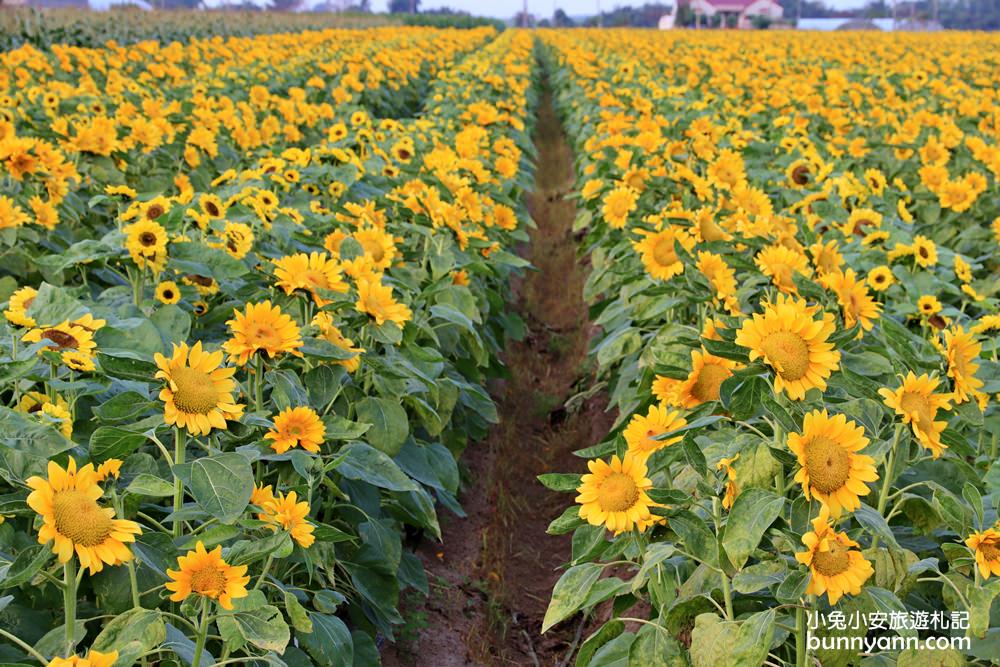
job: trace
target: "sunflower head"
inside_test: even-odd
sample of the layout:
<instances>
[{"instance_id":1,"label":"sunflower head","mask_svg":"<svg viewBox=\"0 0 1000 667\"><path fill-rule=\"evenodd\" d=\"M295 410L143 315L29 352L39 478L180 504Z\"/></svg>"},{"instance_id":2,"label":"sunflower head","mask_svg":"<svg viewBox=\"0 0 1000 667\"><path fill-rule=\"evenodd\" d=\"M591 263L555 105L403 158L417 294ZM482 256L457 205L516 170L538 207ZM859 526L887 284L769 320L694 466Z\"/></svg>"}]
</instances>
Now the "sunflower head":
<instances>
[{"instance_id":1,"label":"sunflower head","mask_svg":"<svg viewBox=\"0 0 1000 667\"><path fill-rule=\"evenodd\" d=\"M614 455L609 463L599 459L587 462L590 473L582 476L576 501L580 505L579 516L595 526L603 525L616 534L638 527L641 531L653 518L648 508L654 505L645 492L652 487L652 482L646 478L646 467L644 458L627 452L622 460Z\"/></svg>"},{"instance_id":2,"label":"sunflower head","mask_svg":"<svg viewBox=\"0 0 1000 667\"><path fill-rule=\"evenodd\" d=\"M651 405L646 415L638 413L633 416L623 434L628 445L629 451L638 457L645 457L655 451L676 444L684 437L680 435L664 439L658 439L658 437L684 427L687 423L678 411L671 411L663 404Z\"/></svg>"},{"instance_id":3,"label":"sunflower head","mask_svg":"<svg viewBox=\"0 0 1000 667\"><path fill-rule=\"evenodd\" d=\"M195 549L178 558L178 570L167 570L167 574L170 579L164 586L172 592L171 600L179 603L193 593L218 602L220 607L230 611L233 607L231 600L246 597L248 593L246 586L250 579L246 574L247 565L231 566L222 558L222 546L218 546L210 552L206 550L202 542L198 541Z\"/></svg>"},{"instance_id":4,"label":"sunflower head","mask_svg":"<svg viewBox=\"0 0 1000 667\"><path fill-rule=\"evenodd\" d=\"M222 367L223 351L205 352L199 340L191 348L185 343L174 345L171 358L158 353L153 357L159 369L154 377L166 380L167 385L161 390L159 397L164 403L164 418L166 423L186 429L195 436L207 434L213 429L226 430L226 419L238 419L245 406L235 403L232 395L236 388L236 383L232 378L236 369Z\"/></svg>"},{"instance_id":5,"label":"sunflower head","mask_svg":"<svg viewBox=\"0 0 1000 667\"><path fill-rule=\"evenodd\" d=\"M977 565L984 579L994 576L1000 577L1000 531L996 528L990 528L983 531L974 533L966 539L965 544L974 551Z\"/></svg>"},{"instance_id":6,"label":"sunflower head","mask_svg":"<svg viewBox=\"0 0 1000 667\"><path fill-rule=\"evenodd\" d=\"M940 381L926 374L917 376L910 372L902 380L901 384L897 389L881 388L879 392L887 406L895 410L905 424L910 424L914 434L922 446L931 450L933 457L938 458L948 446L941 441L941 434L947 425L946 421L935 421L938 411L950 409L950 396L936 393Z\"/></svg>"},{"instance_id":7,"label":"sunflower head","mask_svg":"<svg viewBox=\"0 0 1000 667\"><path fill-rule=\"evenodd\" d=\"M860 551L852 548L860 546L845 534L836 532L830 524L828 510L823 506L818 517L812 520L813 530L803 535L802 542L807 547L806 551L795 554L798 561L810 568L810 580L806 593L814 595L827 594L829 603L833 606L844 594L855 595L860 594L862 586L874 572L871 563L865 559Z\"/></svg>"}]
</instances>

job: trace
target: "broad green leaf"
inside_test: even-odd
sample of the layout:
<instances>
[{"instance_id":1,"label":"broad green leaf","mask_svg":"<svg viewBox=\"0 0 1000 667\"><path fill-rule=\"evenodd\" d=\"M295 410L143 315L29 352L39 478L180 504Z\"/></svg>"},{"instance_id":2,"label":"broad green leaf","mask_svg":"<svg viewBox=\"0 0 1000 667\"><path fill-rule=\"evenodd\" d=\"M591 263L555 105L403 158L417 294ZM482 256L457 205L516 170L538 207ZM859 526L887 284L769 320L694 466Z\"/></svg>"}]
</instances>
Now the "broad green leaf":
<instances>
[{"instance_id":1,"label":"broad green leaf","mask_svg":"<svg viewBox=\"0 0 1000 667\"><path fill-rule=\"evenodd\" d=\"M593 563L585 563L571 567L565 571L555 585L550 602L545 614L542 625L543 633L555 625L565 620L577 612L586 599L594 585L600 577L603 570L601 565Z\"/></svg>"},{"instance_id":2,"label":"broad green leaf","mask_svg":"<svg viewBox=\"0 0 1000 667\"><path fill-rule=\"evenodd\" d=\"M252 470L249 461L238 453L224 453L198 459L192 463L175 466L175 470L179 469L182 479L186 477L191 494L202 509L224 523L230 523L239 517L248 505L255 484Z\"/></svg>"},{"instance_id":3,"label":"broad green leaf","mask_svg":"<svg viewBox=\"0 0 1000 667\"><path fill-rule=\"evenodd\" d=\"M138 495L153 497L164 497L171 496L174 491L173 484L161 478L145 473L141 473L134 478L127 488L127 492Z\"/></svg>"},{"instance_id":4,"label":"broad green leaf","mask_svg":"<svg viewBox=\"0 0 1000 667\"><path fill-rule=\"evenodd\" d=\"M417 491L420 487L408 477L393 460L377 449L367 444L359 442L352 442L341 450L342 459L336 467L337 471L346 478L364 481L377 487L393 491Z\"/></svg>"},{"instance_id":5,"label":"broad green leaf","mask_svg":"<svg viewBox=\"0 0 1000 667\"><path fill-rule=\"evenodd\" d=\"M371 424L371 428L366 434L366 438L373 447L391 456L397 455L409 433L409 424L406 412L398 402L379 397L367 397L358 402L356 406L358 421Z\"/></svg>"},{"instance_id":6,"label":"broad green leaf","mask_svg":"<svg viewBox=\"0 0 1000 667\"><path fill-rule=\"evenodd\" d=\"M324 667L353 667L354 659L354 649L353 640L348 629L342 620L335 616L311 612L310 616L313 626L313 633L297 635L299 643L312 657L317 665Z\"/></svg>"},{"instance_id":7,"label":"broad green leaf","mask_svg":"<svg viewBox=\"0 0 1000 667\"><path fill-rule=\"evenodd\" d=\"M94 461L101 462L111 458L123 459L143 445L147 440L147 435L114 426L100 426L91 434L90 443L90 456Z\"/></svg>"},{"instance_id":8,"label":"broad green leaf","mask_svg":"<svg viewBox=\"0 0 1000 667\"><path fill-rule=\"evenodd\" d=\"M580 484L581 475L577 474L553 473L538 475L537 479L548 489L559 492L576 492Z\"/></svg>"},{"instance_id":9,"label":"broad green leaf","mask_svg":"<svg viewBox=\"0 0 1000 667\"><path fill-rule=\"evenodd\" d=\"M784 505L784 498L763 489L752 488L745 490L736 497L728 518L722 540L722 544L733 566L738 569L742 568L759 543L767 529L780 514Z\"/></svg>"},{"instance_id":10,"label":"broad green leaf","mask_svg":"<svg viewBox=\"0 0 1000 667\"><path fill-rule=\"evenodd\" d=\"M91 649L103 652L118 651L120 655L114 665L120 667L127 667L133 665L141 655L161 645L166 639L166 627L159 611L137 608L115 616L104 628L94 641Z\"/></svg>"}]
</instances>

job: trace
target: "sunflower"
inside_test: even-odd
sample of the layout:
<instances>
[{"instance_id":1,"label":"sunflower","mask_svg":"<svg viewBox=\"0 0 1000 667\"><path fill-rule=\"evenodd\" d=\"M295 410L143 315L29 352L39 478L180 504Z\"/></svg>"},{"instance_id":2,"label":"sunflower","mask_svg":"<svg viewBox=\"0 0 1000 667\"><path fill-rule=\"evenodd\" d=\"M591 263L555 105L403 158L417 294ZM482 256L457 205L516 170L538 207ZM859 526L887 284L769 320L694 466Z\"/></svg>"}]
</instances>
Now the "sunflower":
<instances>
[{"instance_id":1,"label":"sunflower","mask_svg":"<svg viewBox=\"0 0 1000 667\"><path fill-rule=\"evenodd\" d=\"M298 326L290 316L282 313L280 307L265 301L258 304L248 303L244 312L234 310L235 319L226 321L233 336L222 345L231 360L241 366L246 364L253 355L259 351L265 352L272 359L279 354L287 352L299 356L298 348L303 344Z\"/></svg>"},{"instance_id":2,"label":"sunflower","mask_svg":"<svg viewBox=\"0 0 1000 667\"><path fill-rule=\"evenodd\" d=\"M353 340L346 338L338 327L334 325L332 316L324 311L315 315L311 324L319 328L320 336L330 343L346 352L355 354L350 359L338 360L334 362L344 367L351 374L359 368L361 361L360 353L366 352L365 348L354 347Z\"/></svg>"},{"instance_id":3,"label":"sunflower","mask_svg":"<svg viewBox=\"0 0 1000 667\"><path fill-rule=\"evenodd\" d=\"M239 260L244 258L249 253L253 246L254 240L254 236L252 228L248 225L243 223L226 222L225 226L221 234L221 241L209 243L211 247L223 249L234 258Z\"/></svg>"},{"instance_id":4,"label":"sunflower","mask_svg":"<svg viewBox=\"0 0 1000 667\"><path fill-rule=\"evenodd\" d=\"M783 292L794 294L798 292L793 280L793 275L797 273L808 277L811 272L807 257L800 252L779 244L767 246L756 255L755 262L761 272L770 277L775 286Z\"/></svg>"},{"instance_id":5,"label":"sunflower","mask_svg":"<svg viewBox=\"0 0 1000 667\"><path fill-rule=\"evenodd\" d=\"M766 303L764 313L754 313L753 318L745 321L735 337L736 344L749 348L749 360L761 358L774 369L774 391L785 391L792 400L802 400L809 389L825 391L827 378L839 367L840 354L827 339L835 331L834 316L824 312L819 321L813 317L819 308L807 306L804 300L779 295L776 304Z\"/></svg>"},{"instance_id":6,"label":"sunflower","mask_svg":"<svg viewBox=\"0 0 1000 667\"><path fill-rule=\"evenodd\" d=\"M309 292L317 306L322 307L330 302L319 294L321 290L343 293L349 291L349 285L343 280L341 269L337 261L322 252L314 252L309 254L301 253L284 257L274 261L275 267L276 285L289 295L299 289Z\"/></svg>"},{"instance_id":7,"label":"sunflower","mask_svg":"<svg viewBox=\"0 0 1000 667\"><path fill-rule=\"evenodd\" d=\"M166 248L169 238L163 226L152 220L142 220L123 227L126 238L125 246L135 264L141 268L149 268L155 272L162 270L166 257Z\"/></svg>"},{"instance_id":8,"label":"sunflower","mask_svg":"<svg viewBox=\"0 0 1000 667\"><path fill-rule=\"evenodd\" d=\"M862 331L870 331L873 327L873 321L880 317L882 305L874 300L869 294L864 282L858 279L853 269L848 268L846 272L837 271L825 274L818 280L822 285L836 294L842 310L845 326L850 328L860 321Z\"/></svg>"},{"instance_id":9,"label":"sunflower","mask_svg":"<svg viewBox=\"0 0 1000 667\"><path fill-rule=\"evenodd\" d=\"M679 442L683 436L678 436L668 439L660 440L654 439L658 436L683 428L687 423L678 411L668 411L667 407L661 404L651 406L645 416L638 414L633 415L623 434L628 446L629 451L638 456L645 456L653 452Z\"/></svg>"},{"instance_id":10,"label":"sunflower","mask_svg":"<svg viewBox=\"0 0 1000 667\"><path fill-rule=\"evenodd\" d=\"M839 517L845 510L850 512L860 507L859 496L867 495L871 489L864 483L878 480L873 458L858 453L870 443L865 436L863 428L841 414L829 416L825 409L812 411L806 414L803 422L802 433L789 433L787 443L789 448L797 457L801 467L794 480L802 484L804 496L808 501L814 497L827 507L834 518Z\"/></svg>"},{"instance_id":11,"label":"sunflower","mask_svg":"<svg viewBox=\"0 0 1000 667\"><path fill-rule=\"evenodd\" d=\"M642 531L653 519L650 509L654 504L645 492L652 487L652 482L646 478L647 471L644 458L628 452L621 460L616 454L609 463L599 459L588 461L590 473L582 475L576 502L581 505L578 516L594 526L604 525L616 535L637 528Z\"/></svg>"},{"instance_id":12,"label":"sunflower","mask_svg":"<svg viewBox=\"0 0 1000 667\"><path fill-rule=\"evenodd\" d=\"M163 281L158 284L155 291L155 298L164 304L175 304L179 302L181 297L180 290L175 281Z\"/></svg>"},{"instance_id":13,"label":"sunflower","mask_svg":"<svg viewBox=\"0 0 1000 667\"><path fill-rule=\"evenodd\" d=\"M731 314L739 314L739 305L736 295L737 287L734 269L727 264L722 256L706 251L699 251L696 267L707 278L715 294L713 304L723 303Z\"/></svg>"},{"instance_id":14,"label":"sunflower","mask_svg":"<svg viewBox=\"0 0 1000 667\"><path fill-rule=\"evenodd\" d=\"M12 324L16 326L27 327L35 327L37 323L34 319L27 314L27 310L37 295L37 290L29 286L25 286L12 293L8 301L8 307L3 313L6 319Z\"/></svg>"},{"instance_id":15,"label":"sunflower","mask_svg":"<svg viewBox=\"0 0 1000 667\"><path fill-rule=\"evenodd\" d=\"M942 304L934 295L924 295L919 297L917 305L920 312L923 316L928 317L932 316L938 313L942 310Z\"/></svg>"},{"instance_id":16,"label":"sunflower","mask_svg":"<svg viewBox=\"0 0 1000 667\"><path fill-rule=\"evenodd\" d=\"M738 452L735 456L728 458L722 458L716 465L717 470L724 470L726 474L726 483L722 506L726 509L731 509L739 490L736 482L737 474L732 464L741 456Z\"/></svg>"},{"instance_id":17,"label":"sunflower","mask_svg":"<svg viewBox=\"0 0 1000 667\"><path fill-rule=\"evenodd\" d=\"M235 368L222 368L223 351L209 353L202 350L202 345L199 341L189 348L187 344L174 345L170 359L158 352L153 357L159 369L154 377L166 380L167 386L161 390L159 397L164 403L164 419L167 424L186 429L194 435L207 435L213 428L227 430L226 420L237 420L243 412L244 406L234 402L232 394L238 385L232 378Z\"/></svg>"},{"instance_id":18,"label":"sunflower","mask_svg":"<svg viewBox=\"0 0 1000 667\"><path fill-rule=\"evenodd\" d=\"M866 281L872 289L877 292L881 292L887 289L895 282L895 277L890 268L884 265L873 268L867 275Z\"/></svg>"},{"instance_id":19,"label":"sunflower","mask_svg":"<svg viewBox=\"0 0 1000 667\"><path fill-rule=\"evenodd\" d=\"M685 229L674 226L668 226L659 232L639 231L645 237L641 240L632 242L633 247L640 255L644 266L648 274L656 280L668 280L684 272L684 265L677 255L674 242L679 242L681 246L688 250L692 249L696 242Z\"/></svg>"},{"instance_id":20,"label":"sunflower","mask_svg":"<svg viewBox=\"0 0 1000 667\"><path fill-rule=\"evenodd\" d=\"M199 539L195 549L178 558L178 570L167 569L167 574L170 579L165 585L166 589L173 592L169 599L179 603L193 593L200 595L206 598L216 600L223 609L233 610L232 600L248 596L246 585L250 581L250 577L246 575L247 565L231 566L222 558L222 546L218 546L211 552L206 551L203 543Z\"/></svg>"},{"instance_id":21,"label":"sunflower","mask_svg":"<svg viewBox=\"0 0 1000 667\"><path fill-rule=\"evenodd\" d=\"M952 400L957 404L961 404L980 393L980 388L984 386L984 382L974 376L980 365L974 361L979 358L982 345L976 341L973 334L960 327L944 331L946 350L946 356L948 364L947 374L953 381L953 388Z\"/></svg>"},{"instance_id":22,"label":"sunflower","mask_svg":"<svg viewBox=\"0 0 1000 667\"><path fill-rule=\"evenodd\" d=\"M820 276L830 273L839 271L844 262L844 260L839 250L837 240L831 240L824 244L822 241L818 241L808 248L813 260L813 264Z\"/></svg>"},{"instance_id":23,"label":"sunflower","mask_svg":"<svg viewBox=\"0 0 1000 667\"><path fill-rule=\"evenodd\" d=\"M602 214L606 223L615 229L621 229L625 227L629 214L636 210L638 195L634 190L626 186L619 186L607 193L604 198L602 208Z\"/></svg>"},{"instance_id":24,"label":"sunflower","mask_svg":"<svg viewBox=\"0 0 1000 667\"><path fill-rule=\"evenodd\" d=\"M692 369L687 378L676 388L676 406L689 409L710 401L715 401L719 399L719 391L722 383L733 375L733 370L739 366L737 362L712 355L703 349L691 351Z\"/></svg>"},{"instance_id":25,"label":"sunflower","mask_svg":"<svg viewBox=\"0 0 1000 667\"><path fill-rule=\"evenodd\" d=\"M288 531L292 538L303 548L308 548L316 541L313 533L314 527L307 519L311 508L307 502L297 502L297 493L293 491L287 495L280 493L268 499L263 499L259 493L258 498L263 504L257 503L264 511L258 514L258 519L267 523L272 530L276 531L282 529Z\"/></svg>"},{"instance_id":26,"label":"sunflower","mask_svg":"<svg viewBox=\"0 0 1000 667\"><path fill-rule=\"evenodd\" d=\"M318 453L325 437L325 425L314 410L308 407L300 406L295 408L290 407L283 410L274 418L274 427L265 434L265 439L272 440L271 447L276 453L281 454L296 446L312 453Z\"/></svg>"},{"instance_id":27,"label":"sunflower","mask_svg":"<svg viewBox=\"0 0 1000 667\"><path fill-rule=\"evenodd\" d=\"M657 375L652 384L651 390L655 398L663 404L672 405L677 405L678 397L678 389L684 381L669 377Z\"/></svg>"},{"instance_id":28,"label":"sunflower","mask_svg":"<svg viewBox=\"0 0 1000 667\"><path fill-rule=\"evenodd\" d=\"M383 285L379 279L361 277L357 281L358 299L355 306L359 312L369 315L374 319L377 325L381 326L387 321L393 322L400 326L412 319L412 310L404 304L396 302L393 296L391 287Z\"/></svg>"},{"instance_id":29,"label":"sunflower","mask_svg":"<svg viewBox=\"0 0 1000 667\"><path fill-rule=\"evenodd\" d=\"M802 541L808 550L795 554L797 561L809 567L811 576L806 593L817 596L827 593L829 604L834 605L844 594L855 595L860 594L862 586L874 573L871 563L864 558L861 551L850 548L860 546L848 537L846 533L837 533L829 523L829 515L825 507L820 510L820 515L812 520L813 530L803 535Z\"/></svg>"},{"instance_id":30,"label":"sunflower","mask_svg":"<svg viewBox=\"0 0 1000 667\"><path fill-rule=\"evenodd\" d=\"M936 246L932 240L921 235L914 236L914 242L912 246L913 254L918 265L925 268L933 266L937 263L938 258Z\"/></svg>"},{"instance_id":31,"label":"sunflower","mask_svg":"<svg viewBox=\"0 0 1000 667\"><path fill-rule=\"evenodd\" d=\"M53 541L53 550L61 563L67 563L75 552L82 567L89 568L91 574L101 571L105 565L118 565L131 560L133 556L126 543L135 542L135 536L143 532L136 522L115 518L115 509L101 507L97 501L103 495L93 464L89 463L78 469L75 460L70 456L66 470L51 460L48 464L46 480L35 475L25 482L32 491L27 498L27 504L44 519L38 538L40 545Z\"/></svg>"},{"instance_id":32,"label":"sunflower","mask_svg":"<svg viewBox=\"0 0 1000 667\"><path fill-rule=\"evenodd\" d=\"M925 374L918 377L909 372L900 386L894 391L887 388L878 389L886 405L896 411L902 418L903 424L910 424L917 439L925 448L930 449L934 458L938 458L948 446L941 442L940 436L947 424L945 421L934 421L939 409L950 410L950 396L934 393L940 381Z\"/></svg>"},{"instance_id":33,"label":"sunflower","mask_svg":"<svg viewBox=\"0 0 1000 667\"><path fill-rule=\"evenodd\" d=\"M213 219L219 219L225 217L228 207L217 195L211 194L202 194L199 203L204 214Z\"/></svg>"},{"instance_id":34,"label":"sunflower","mask_svg":"<svg viewBox=\"0 0 1000 667\"><path fill-rule=\"evenodd\" d=\"M984 579L989 579L991 575L1000 577L1000 531L995 528L991 528L984 531L973 533L964 543L974 551L977 564Z\"/></svg>"},{"instance_id":35,"label":"sunflower","mask_svg":"<svg viewBox=\"0 0 1000 667\"><path fill-rule=\"evenodd\" d=\"M798 159L791 163L786 170L785 173L789 186L795 189L802 189L814 182L815 178L812 172L813 168L811 161L803 159Z\"/></svg>"},{"instance_id":36,"label":"sunflower","mask_svg":"<svg viewBox=\"0 0 1000 667\"><path fill-rule=\"evenodd\" d=\"M852 211L846 223L843 224L840 229L845 236L857 236L864 237L873 229L877 229L881 227L883 220L883 216L872 209L860 208Z\"/></svg>"},{"instance_id":37,"label":"sunflower","mask_svg":"<svg viewBox=\"0 0 1000 667\"><path fill-rule=\"evenodd\" d=\"M96 349L96 344L93 339L93 332L87 328L67 320L55 326L30 329L22 338L23 342L35 343L46 341L46 345L40 352L47 350L59 353L64 363L78 367L86 360L91 360ZM94 370L91 362L89 370Z\"/></svg>"},{"instance_id":38,"label":"sunflower","mask_svg":"<svg viewBox=\"0 0 1000 667\"><path fill-rule=\"evenodd\" d=\"M120 470L124 462L119 459L112 458L106 460L99 465L96 470L96 480L102 483L110 477L114 477L115 481L120 478Z\"/></svg>"},{"instance_id":39,"label":"sunflower","mask_svg":"<svg viewBox=\"0 0 1000 667\"><path fill-rule=\"evenodd\" d=\"M393 236L376 227L366 226L354 232L353 237L362 247L365 253L371 260L372 265L379 271L383 271L391 266L397 252Z\"/></svg>"},{"instance_id":40,"label":"sunflower","mask_svg":"<svg viewBox=\"0 0 1000 667\"><path fill-rule=\"evenodd\" d=\"M48 663L47 667L113 667L119 656L119 651L112 651L108 653L102 653L94 650L90 650L85 658L77 655L74 655L67 658L57 657L53 657Z\"/></svg>"}]
</instances>

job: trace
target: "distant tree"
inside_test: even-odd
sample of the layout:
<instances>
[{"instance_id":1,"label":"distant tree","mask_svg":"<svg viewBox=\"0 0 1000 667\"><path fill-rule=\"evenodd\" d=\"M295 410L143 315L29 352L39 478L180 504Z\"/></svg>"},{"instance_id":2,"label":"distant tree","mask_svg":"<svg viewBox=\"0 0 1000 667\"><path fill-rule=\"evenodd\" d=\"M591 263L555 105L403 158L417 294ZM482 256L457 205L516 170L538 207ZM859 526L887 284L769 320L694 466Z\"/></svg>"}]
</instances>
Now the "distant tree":
<instances>
[{"instance_id":1,"label":"distant tree","mask_svg":"<svg viewBox=\"0 0 1000 667\"><path fill-rule=\"evenodd\" d=\"M513 25L520 27L534 27L537 23L536 19L532 14L521 11L513 17Z\"/></svg>"},{"instance_id":2,"label":"distant tree","mask_svg":"<svg viewBox=\"0 0 1000 667\"><path fill-rule=\"evenodd\" d=\"M290 12L298 10L303 4L304 0L269 0L267 7L269 10Z\"/></svg>"},{"instance_id":3,"label":"distant tree","mask_svg":"<svg viewBox=\"0 0 1000 667\"><path fill-rule=\"evenodd\" d=\"M388 8L390 13L418 13L419 11L420 0L389 0Z\"/></svg>"},{"instance_id":4,"label":"distant tree","mask_svg":"<svg viewBox=\"0 0 1000 667\"><path fill-rule=\"evenodd\" d=\"M606 27L657 27L660 17L673 11L671 5L656 3L648 3L638 7L627 6L623 7L617 7L613 10L601 13L599 17L595 16L590 17L586 20L585 25L592 26L600 24Z\"/></svg>"},{"instance_id":5,"label":"distant tree","mask_svg":"<svg viewBox=\"0 0 1000 667\"><path fill-rule=\"evenodd\" d=\"M575 22L566 13L563 9L557 8L553 15L552 24L556 27L575 27Z\"/></svg>"}]
</instances>

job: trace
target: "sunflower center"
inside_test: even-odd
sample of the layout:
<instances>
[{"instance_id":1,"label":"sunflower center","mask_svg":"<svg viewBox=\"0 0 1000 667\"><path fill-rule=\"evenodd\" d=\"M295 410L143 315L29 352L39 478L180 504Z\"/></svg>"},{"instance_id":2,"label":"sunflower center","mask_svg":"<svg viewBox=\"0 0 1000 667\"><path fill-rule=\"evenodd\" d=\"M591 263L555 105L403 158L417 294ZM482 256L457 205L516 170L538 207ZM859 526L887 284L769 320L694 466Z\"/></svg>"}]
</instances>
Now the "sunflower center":
<instances>
[{"instance_id":1,"label":"sunflower center","mask_svg":"<svg viewBox=\"0 0 1000 667\"><path fill-rule=\"evenodd\" d=\"M830 542L828 552L818 551L814 554L812 564L813 568L822 575L830 577L838 575L846 571L850 566L849 549L837 542Z\"/></svg>"},{"instance_id":2,"label":"sunflower center","mask_svg":"<svg viewBox=\"0 0 1000 667\"><path fill-rule=\"evenodd\" d=\"M849 453L833 440L824 436L816 436L805 445L805 467L810 479L810 485L815 489L823 493L831 493L843 487L849 477L850 469L850 462Z\"/></svg>"},{"instance_id":3,"label":"sunflower center","mask_svg":"<svg viewBox=\"0 0 1000 667\"><path fill-rule=\"evenodd\" d=\"M304 276L304 280L312 289L329 289L329 284L325 275L317 271L307 271Z\"/></svg>"},{"instance_id":4,"label":"sunflower center","mask_svg":"<svg viewBox=\"0 0 1000 667\"><path fill-rule=\"evenodd\" d=\"M171 379L177 388L173 393L174 404L183 412L191 414L207 414L218 404L218 393L210 376L204 372L193 368L183 367L172 371L170 375Z\"/></svg>"},{"instance_id":5,"label":"sunflower center","mask_svg":"<svg viewBox=\"0 0 1000 667\"><path fill-rule=\"evenodd\" d=\"M653 255L657 263L661 266L670 266L677 261L673 238L661 238L655 245L653 249Z\"/></svg>"},{"instance_id":6,"label":"sunflower center","mask_svg":"<svg viewBox=\"0 0 1000 667\"><path fill-rule=\"evenodd\" d=\"M911 392L904 392L900 400L900 405L907 415L912 416L915 412L917 416L916 423L923 430L929 430L933 421L931 407L927 399L919 393Z\"/></svg>"},{"instance_id":7,"label":"sunflower center","mask_svg":"<svg viewBox=\"0 0 1000 667\"><path fill-rule=\"evenodd\" d=\"M150 220L155 220L164 214L164 208L157 204L150 207L147 211L147 218Z\"/></svg>"},{"instance_id":8,"label":"sunflower center","mask_svg":"<svg viewBox=\"0 0 1000 667\"><path fill-rule=\"evenodd\" d=\"M713 401L719 398L721 384L729 377L731 376L731 372L723 366L716 364L706 364L700 372L696 381L691 389L691 394L701 402Z\"/></svg>"},{"instance_id":9,"label":"sunflower center","mask_svg":"<svg viewBox=\"0 0 1000 667\"><path fill-rule=\"evenodd\" d=\"M191 589L195 592L204 595L214 595L224 591L226 584L226 580L224 575L216 566L209 565L193 573L191 577Z\"/></svg>"},{"instance_id":10,"label":"sunflower center","mask_svg":"<svg viewBox=\"0 0 1000 667\"><path fill-rule=\"evenodd\" d=\"M639 490L632 478L624 473L613 473L601 483L599 502L602 510L609 512L619 512L629 510L639 498Z\"/></svg>"},{"instance_id":11,"label":"sunflower center","mask_svg":"<svg viewBox=\"0 0 1000 667\"><path fill-rule=\"evenodd\" d=\"M205 207L206 212L208 212L210 216L217 217L220 215L220 211L218 207L215 203L211 202L206 202Z\"/></svg>"},{"instance_id":12,"label":"sunflower center","mask_svg":"<svg viewBox=\"0 0 1000 667\"><path fill-rule=\"evenodd\" d=\"M783 379L795 381L804 377L809 367L809 348L805 341L797 334L787 331L778 331L769 335L762 341L761 346L766 356L766 360L774 367Z\"/></svg>"},{"instance_id":13,"label":"sunflower center","mask_svg":"<svg viewBox=\"0 0 1000 667\"><path fill-rule=\"evenodd\" d=\"M41 336L53 342L58 350L70 348L75 349L79 347L79 341L71 334L55 329L47 329Z\"/></svg>"},{"instance_id":14,"label":"sunflower center","mask_svg":"<svg viewBox=\"0 0 1000 667\"><path fill-rule=\"evenodd\" d=\"M265 325L258 325L255 329L250 331L248 337L255 346L267 349L275 349L281 347L281 340L279 335L272 327Z\"/></svg>"},{"instance_id":15,"label":"sunflower center","mask_svg":"<svg viewBox=\"0 0 1000 667\"><path fill-rule=\"evenodd\" d=\"M801 165L792 170L792 181L796 184L801 186L809 183L809 177L810 175L808 167Z\"/></svg>"},{"instance_id":16,"label":"sunflower center","mask_svg":"<svg viewBox=\"0 0 1000 667\"><path fill-rule=\"evenodd\" d=\"M157 239L155 234L151 232L142 232L139 237L140 244L146 247L155 246Z\"/></svg>"},{"instance_id":17,"label":"sunflower center","mask_svg":"<svg viewBox=\"0 0 1000 667\"><path fill-rule=\"evenodd\" d=\"M1000 544L995 540L985 540L979 544L978 549L982 554L986 561L1000 560Z\"/></svg>"},{"instance_id":18,"label":"sunflower center","mask_svg":"<svg viewBox=\"0 0 1000 667\"><path fill-rule=\"evenodd\" d=\"M376 262L380 262L384 258L385 252L384 248L379 244L371 242L363 244L364 249Z\"/></svg>"},{"instance_id":19,"label":"sunflower center","mask_svg":"<svg viewBox=\"0 0 1000 667\"><path fill-rule=\"evenodd\" d=\"M53 495L53 510L56 530L76 544L86 547L92 547L102 544L112 532L113 521L95 501L81 491L75 490L64 490Z\"/></svg>"}]
</instances>

